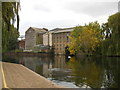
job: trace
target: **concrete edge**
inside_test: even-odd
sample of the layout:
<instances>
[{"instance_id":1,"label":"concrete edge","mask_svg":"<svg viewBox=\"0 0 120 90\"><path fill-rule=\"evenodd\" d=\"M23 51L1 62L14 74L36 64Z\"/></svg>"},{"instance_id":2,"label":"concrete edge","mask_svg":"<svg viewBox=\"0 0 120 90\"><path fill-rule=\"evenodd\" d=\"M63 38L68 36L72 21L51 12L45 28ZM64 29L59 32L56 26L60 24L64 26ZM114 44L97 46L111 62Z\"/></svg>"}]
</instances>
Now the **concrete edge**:
<instances>
[{"instance_id":1,"label":"concrete edge","mask_svg":"<svg viewBox=\"0 0 120 90\"><path fill-rule=\"evenodd\" d=\"M3 82L2 77L2 73L1 68L2 70L1 66L2 68L2 62L0 60L0 90L2 90L3 86L2 87Z\"/></svg>"}]
</instances>

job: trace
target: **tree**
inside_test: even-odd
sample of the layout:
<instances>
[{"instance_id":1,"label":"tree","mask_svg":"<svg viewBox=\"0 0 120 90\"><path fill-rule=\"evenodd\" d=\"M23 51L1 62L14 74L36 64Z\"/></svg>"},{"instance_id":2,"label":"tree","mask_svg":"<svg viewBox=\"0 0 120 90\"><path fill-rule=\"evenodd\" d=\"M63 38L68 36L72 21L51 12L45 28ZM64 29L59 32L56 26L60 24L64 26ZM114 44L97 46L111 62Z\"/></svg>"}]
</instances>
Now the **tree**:
<instances>
[{"instance_id":1,"label":"tree","mask_svg":"<svg viewBox=\"0 0 120 90\"><path fill-rule=\"evenodd\" d=\"M69 48L68 49L70 52L70 54L76 54L80 49L80 44L79 46L80 43L79 36L82 29L82 27L80 26L76 26L74 29L74 31L72 31L70 36L69 37L71 41L69 45L68 46Z\"/></svg>"},{"instance_id":2,"label":"tree","mask_svg":"<svg viewBox=\"0 0 120 90\"><path fill-rule=\"evenodd\" d=\"M17 41L17 39L19 35L18 28L19 30L19 15L18 13L20 6L21 5L17 2L2 2L2 50L3 52L13 50L15 49ZM14 24L17 19L17 28L15 28Z\"/></svg>"},{"instance_id":3,"label":"tree","mask_svg":"<svg viewBox=\"0 0 120 90\"><path fill-rule=\"evenodd\" d=\"M17 18L17 31L19 28L19 16L18 12L20 8L20 3L18 2L2 2L2 21L4 21L4 23L6 23L8 28L7 28L9 32L10 27L9 29L10 25L14 25L14 24L16 20L16 16ZM4 27L5 24L2 26Z\"/></svg>"},{"instance_id":4,"label":"tree","mask_svg":"<svg viewBox=\"0 0 120 90\"><path fill-rule=\"evenodd\" d=\"M93 23L89 23L89 25L83 26L78 26L75 28L74 29L72 33L71 31L71 37L70 35L71 43L69 45L69 50L71 54L75 54L76 52L80 52L81 54L92 55L93 51L94 53L96 49L96 47L98 47L102 39L101 30L99 23L95 22L91 22Z\"/></svg>"},{"instance_id":5,"label":"tree","mask_svg":"<svg viewBox=\"0 0 120 90\"><path fill-rule=\"evenodd\" d=\"M102 28L103 32L105 35L104 41L102 43L102 49L101 47L102 51L102 54L104 55L108 55L112 56L110 55L114 56L112 55L119 56L120 54L120 41L119 43L120 39L120 29L119 31L120 27L120 13L119 12L115 14L110 16L108 19L108 22L102 25Z\"/></svg>"},{"instance_id":6,"label":"tree","mask_svg":"<svg viewBox=\"0 0 120 90\"><path fill-rule=\"evenodd\" d=\"M120 12L119 12L115 14L110 16L108 20L108 24L110 28L112 33L111 38L111 39L113 43L113 47L115 51L115 55L120 55L120 41L119 43L120 39Z\"/></svg>"}]
</instances>

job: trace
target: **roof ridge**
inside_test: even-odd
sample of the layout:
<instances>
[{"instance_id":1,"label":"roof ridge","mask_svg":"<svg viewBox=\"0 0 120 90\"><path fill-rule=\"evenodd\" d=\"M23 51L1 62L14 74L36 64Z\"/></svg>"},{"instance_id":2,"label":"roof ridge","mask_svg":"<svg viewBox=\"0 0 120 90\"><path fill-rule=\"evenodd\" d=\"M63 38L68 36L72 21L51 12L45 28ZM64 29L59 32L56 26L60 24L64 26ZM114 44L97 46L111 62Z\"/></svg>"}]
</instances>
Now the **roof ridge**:
<instances>
[{"instance_id":1,"label":"roof ridge","mask_svg":"<svg viewBox=\"0 0 120 90\"><path fill-rule=\"evenodd\" d=\"M36 29L43 29L41 28L35 27L31 27L31 28Z\"/></svg>"}]
</instances>

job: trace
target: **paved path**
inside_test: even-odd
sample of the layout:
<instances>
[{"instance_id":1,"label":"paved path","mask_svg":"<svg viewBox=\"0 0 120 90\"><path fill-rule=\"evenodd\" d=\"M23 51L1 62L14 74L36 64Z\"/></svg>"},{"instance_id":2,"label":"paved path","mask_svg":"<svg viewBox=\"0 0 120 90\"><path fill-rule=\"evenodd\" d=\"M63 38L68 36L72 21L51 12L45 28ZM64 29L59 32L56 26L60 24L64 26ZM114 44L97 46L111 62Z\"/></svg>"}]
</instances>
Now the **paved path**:
<instances>
[{"instance_id":1,"label":"paved path","mask_svg":"<svg viewBox=\"0 0 120 90\"><path fill-rule=\"evenodd\" d=\"M0 90L1 90L2 86L2 73L1 69L2 63L0 61Z\"/></svg>"},{"instance_id":2,"label":"paved path","mask_svg":"<svg viewBox=\"0 0 120 90\"><path fill-rule=\"evenodd\" d=\"M18 64L7 63L3 62L2 64L3 68L3 73L2 73L4 77L3 78L4 87L13 88L63 88L63 87L56 84L50 81L36 73L27 68L22 65Z\"/></svg>"}]
</instances>

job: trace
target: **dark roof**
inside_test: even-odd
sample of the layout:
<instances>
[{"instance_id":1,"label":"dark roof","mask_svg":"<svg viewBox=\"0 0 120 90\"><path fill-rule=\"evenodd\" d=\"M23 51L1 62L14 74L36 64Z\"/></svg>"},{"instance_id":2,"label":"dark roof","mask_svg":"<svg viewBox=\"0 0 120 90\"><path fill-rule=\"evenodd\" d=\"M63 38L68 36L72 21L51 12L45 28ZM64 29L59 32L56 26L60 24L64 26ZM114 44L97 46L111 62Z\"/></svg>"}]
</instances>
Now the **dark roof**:
<instances>
[{"instance_id":1,"label":"dark roof","mask_svg":"<svg viewBox=\"0 0 120 90\"><path fill-rule=\"evenodd\" d=\"M56 28L49 31L56 31L63 30L74 29L74 27L70 27L72 28Z\"/></svg>"},{"instance_id":2,"label":"dark roof","mask_svg":"<svg viewBox=\"0 0 120 90\"><path fill-rule=\"evenodd\" d=\"M44 31L42 32L47 31L49 30L45 28L42 28L30 27L31 28L34 30L39 32L40 31Z\"/></svg>"}]
</instances>

